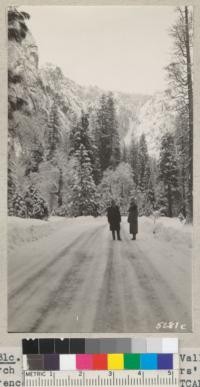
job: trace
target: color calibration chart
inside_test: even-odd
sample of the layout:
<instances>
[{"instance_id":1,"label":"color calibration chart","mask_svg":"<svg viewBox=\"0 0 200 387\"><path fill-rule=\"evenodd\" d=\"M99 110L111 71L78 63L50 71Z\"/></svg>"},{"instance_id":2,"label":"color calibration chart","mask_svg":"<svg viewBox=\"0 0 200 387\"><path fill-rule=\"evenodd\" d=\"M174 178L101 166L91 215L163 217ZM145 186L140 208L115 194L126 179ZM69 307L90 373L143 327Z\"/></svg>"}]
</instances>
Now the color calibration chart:
<instances>
[{"instance_id":1,"label":"color calibration chart","mask_svg":"<svg viewBox=\"0 0 200 387\"><path fill-rule=\"evenodd\" d=\"M45 339L26 339L22 340L23 361L24 385L37 387L60 386L130 386L135 385L146 386L150 385L163 386L178 386L178 376L179 372L178 355L178 340L175 338L162 338L152 337L150 338L93 338L87 339L83 338Z\"/></svg>"}]
</instances>

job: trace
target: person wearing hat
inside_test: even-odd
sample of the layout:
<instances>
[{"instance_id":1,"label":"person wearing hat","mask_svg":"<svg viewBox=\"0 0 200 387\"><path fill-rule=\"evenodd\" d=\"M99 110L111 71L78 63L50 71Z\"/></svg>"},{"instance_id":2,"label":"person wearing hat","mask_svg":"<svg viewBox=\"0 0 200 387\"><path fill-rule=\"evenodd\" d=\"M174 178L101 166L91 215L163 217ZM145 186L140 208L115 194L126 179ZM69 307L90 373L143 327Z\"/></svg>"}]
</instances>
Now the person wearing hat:
<instances>
[{"instance_id":1,"label":"person wearing hat","mask_svg":"<svg viewBox=\"0 0 200 387\"><path fill-rule=\"evenodd\" d=\"M112 233L113 240L115 240L115 231L117 234L117 239L120 240L121 240L120 235L120 227L121 217L119 208L116 204L114 200L111 201L111 205L107 210L107 214L108 222L110 226L110 229Z\"/></svg>"},{"instance_id":2,"label":"person wearing hat","mask_svg":"<svg viewBox=\"0 0 200 387\"><path fill-rule=\"evenodd\" d=\"M138 232L138 208L135 199L132 199L130 203L130 206L128 212L128 221L130 225L130 234L132 234L133 235L132 240L136 240L136 235Z\"/></svg>"}]
</instances>

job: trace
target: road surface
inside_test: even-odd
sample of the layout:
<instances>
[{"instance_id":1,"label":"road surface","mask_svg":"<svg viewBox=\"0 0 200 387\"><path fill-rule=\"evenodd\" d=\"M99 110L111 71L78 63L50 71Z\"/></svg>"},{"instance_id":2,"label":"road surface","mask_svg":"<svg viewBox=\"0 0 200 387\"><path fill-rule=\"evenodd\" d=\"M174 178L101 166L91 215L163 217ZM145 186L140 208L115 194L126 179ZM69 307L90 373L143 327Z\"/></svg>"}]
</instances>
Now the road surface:
<instances>
[{"instance_id":1,"label":"road surface","mask_svg":"<svg viewBox=\"0 0 200 387\"><path fill-rule=\"evenodd\" d=\"M47 237L18 246L9 256L8 265L8 332L153 332L172 331L167 329L156 330L157 322L178 322L177 332L181 330L182 323L186 332L191 331L191 259L184 247L178 246L166 241L162 241L156 238L151 229L139 222L139 233L136 241L130 240L127 221L123 219L121 230L122 241L113 241L105 217L80 222L73 220L72 224L63 222L62 226Z\"/></svg>"}]
</instances>

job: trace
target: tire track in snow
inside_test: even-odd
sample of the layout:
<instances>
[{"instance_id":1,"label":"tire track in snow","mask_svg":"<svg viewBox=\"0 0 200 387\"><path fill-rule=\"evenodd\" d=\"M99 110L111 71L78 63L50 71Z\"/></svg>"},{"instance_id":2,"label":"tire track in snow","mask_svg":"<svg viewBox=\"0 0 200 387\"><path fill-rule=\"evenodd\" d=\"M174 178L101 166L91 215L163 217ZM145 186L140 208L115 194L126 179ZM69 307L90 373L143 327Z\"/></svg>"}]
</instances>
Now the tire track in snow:
<instances>
[{"instance_id":1,"label":"tire track in snow","mask_svg":"<svg viewBox=\"0 0 200 387\"><path fill-rule=\"evenodd\" d=\"M160 301L160 305L163 307L159 310L165 310L165 318L162 314L158 321L179 321L182 323L186 323L187 327L189 328L191 324L190 319L191 321L190 315L187 311L186 306L180 297L180 294L177 288L177 292L175 292L167 281L165 277L157 269L155 264L154 266L140 246L137 246L138 251L145 260L147 272L148 272L150 277L153 278L154 284L156 291L157 297Z\"/></svg>"},{"instance_id":2,"label":"tire track in snow","mask_svg":"<svg viewBox=\"0 0 200 387\"><path fill-rule=\"evenodd\" d=\"M58 261L62 259L74 246L75 248L81 237L87 236L86 237L88 240L87 231L84 231L69 244L68 246L61 250L59 254L48 262L48 263L32 275L29 276L18 288L13 290L9 295L9 301L10 301L17 297L20 293L24 291L25 288L30 287L31 284L40 277L44 274L45 274L48 269L53 267L53 266L57 265Z\"/></svg>"},{"instance_id":3,"label":"tire track in snow","mask_svg":"<svg viewBox=\"0 0 200 387\"><path fill-rule=\"evenodd\" d=\"M129 312L127 316L126 315L128 327L132 330L146 331L155 330L155 321L159 321L160 317L168 322L168 314L163 304L163 300L160 299L154 285L154 279L151 272L149 272L147 263L148 259L145 258L142 252L138 256L137 249L137 242L129 239L124 229L123 230L123 240L127 242L123 247L123 251L126 261L125 266L127 270L129 281L125 282L126 292L127 293L126 302L128 301L127 309ZM131 314L131 310L133 316L135 315L134 321L132 321ZM132 281L132 286L129 285ZM134 301L131 303L131 298Z\"/></svg>"},{"instance_id":4,"label":"tire track in snow","mask_svg":"<svg viewBox=\"0 0 200 387\"><path fill-rule=\"evenodd\" d=\"M25 331L37 332L41 332L41 323L44 326L43 331L46 332L46 329L44 321L47 320L48 322L48 317L54 310L58 302L60 306L59 314L58 315L62 313L64 307L68 307L68 303L72 302L78 288L81 284L82 280L80 274L82 266L84 266L86 262L89 257L82 251L81 246L87 246L88 243L92 243L95 237L99 230L99 228L97 228L88 235L88 232L86 238L80 238L80 236L69 246L65 250L65 254L60 257L59 253L59 264L61 264L61 259L62 257L63 263L66 259L66 253L67 253L72 264L68 270L61 272L61 277L55 287L45 295L46 297L42 301L42 305L39 304L39 300L37 300L37 307L34 311L34 318L31 318L31 324L26 318L27 329L26 327ZM25 304L24 299L20 307L18 307L19 314L21 315L22 309L26 307L26 302ZM27 302L31 303L31 298L34 294L27 293ZM35 289L33 293L38 292L38 276L35 285ZM60 300L63 300L63 296L64 292L66 295L63 302L61 304ZM43 271L40 277L41 281L44 281L43 275ZM58 322L55 318L55 313L53 319L58 326ZM48 278L48 274L49 273L45 272L47 279L50 279L51 275ZM58 265L58 261L55 257L55 261ZM60 273L60 267L59 269L59 275ZM85 231L84 234L85 237ZM48 267L49 270L49 264Z\"/></svg>"},{"instance_id":5,"label":"tire track in snow","mask_svg":"<svg viewBox=\"0 0 200 387\"><path fill-rule=\"evenodd\" d=\"M122 242L115 240L117 241L110 241L108 255L107 260L107 264L104 278L97 303L97 309L96 316L94 321L94 325L93 332L119 332L123 330L124 322L124 317L122 311L122 306L120 303L121 296L120 291L118 284L118 280L119 280L115 265L117 264L115 258L116 258L115 253L118 254L119 244Z\"/></svg>"},{"instance_id":6,"label":"tire track in snow","mask_svg":"<svg viewBox=\"0 0 200 387\"><path fill-rule=\"evenodd\" d=\"M80 268L78 275L74 280L69 288L65 290L54 311L55 314L59 313L62 309L62 319L58 322L56 326L53 322L53 315L49 314L48 318L45 322L45 329L50 332L60 330L58 331L83 332L93 332L94 319L96 314L97 302L99 294L99 289L101 288L105 273L107 256L104 253L106 248L107 252L107 229L106 231L107 224L104 224L103 228L99 227L98 232L91 241L89 241L87 245L82 246L81 250L86 256L84 263ZM67 302L71 293L73 297ZM43 329L44 325L42 323L41 328ZM66 301L67 303L67 309L66 306Z\"/></svg>"},{"instance_id":7,"label":"tire track in snow","mask_svg":"<svg viewBox=\"0 0 200 387\"><path fill-rule=\"evenodd\" d=\"M129 245L132 244L133 248L133 252L127 251L126 255L131 263L137 275L138 283L139 287L144 290L144 295L146 295L146 302L144 301L144 305L146 305L144 312L145 320L143 317L145 331L149 331L149 327L152 326L152 330L155 331L156 324L160 321L181 321L187 324L188 328L190 325L190 319L188 311L180 298L180 291L174 292L174 291L171 285L163 275L163 273L160 273L156 267L156 261L152 263L148 255L143 250L141 240L132 241L128 240L126 233L124 231L124 239L128 241ZM147 305L151 306L147 315L146 311ZM142 294L137 298L141 300ZM151 321L146 321L151 317ZM141 324L140 329L141 331Z\"/></svg>"}]
</instances>

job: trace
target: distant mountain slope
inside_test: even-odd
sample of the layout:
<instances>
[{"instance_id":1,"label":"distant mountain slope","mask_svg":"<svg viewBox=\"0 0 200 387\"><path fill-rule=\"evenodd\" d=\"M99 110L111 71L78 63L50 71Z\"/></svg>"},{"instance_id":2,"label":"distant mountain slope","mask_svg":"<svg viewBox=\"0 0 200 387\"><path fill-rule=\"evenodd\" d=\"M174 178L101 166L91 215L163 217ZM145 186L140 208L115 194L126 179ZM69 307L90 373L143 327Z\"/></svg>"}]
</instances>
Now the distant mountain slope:
<instances>
[{"instance_id":1,"label":"distant mountain slope","mask_svg":"<svg viewBox=\"0 0 200 387\"><path fill-rule=\"evenodd\" d=\"M98 100L103 93L108 92L95 86L91 86L87 87L81 86L75 82L64 76L60 68L52 65L53 64L48 64L40 70L40 74L43 84L50 99L57 96L59 100L60 106L64 114L73 114L80 115L82 109L91 111L98 104ZM137 94L127 94L120 92L113 92L114 98L115 99L117 115L119 123L119 132L122 139L126 136L133 122L137 122L137 118L139 110L150 97L148 96Z\"/></svg>"},{"instance_id":2,"label":"distant mountain slope","mask_svg":"<svg viewBox=\"0 0 200 387\"><path fill-rule=\"evenodd\" d=\"M171 101L166 92L159 92L151 96L139 94L129 94L113 91L115 101L117 116L119 124L118 128L121 139L126 145L130 144L132 136L138 138L143 132L146 135L149 151L153 155L157 155L158 153L161 136L167 131L173 131L175 127L175 116L174 112L171 108ZM79 85L75 82L64 76L60 68L49 64L40 70L40 75L50 100L57 95L59 99L60 106L64 115L72 118L73 114L79 116L82 109L92 111L97 104L100 97L106 91L96 87L84 87Z\"/></svg>"},{"instance_id":3,"label":"distant mountain slope","mask_svg":"<svg viewBox=\"0 0 200 387\"><path fill-rule=\"evenodd\" d=\"M61 130L64 133L69 132L75 118L79 116L82 110L94 111L94 110L102 93L108 92L95 86L84 87L64 76L61 69L55 65L49 64L42 68L38 66L39 59L37 46L30 32L29 32L21 45L15 42L9 42L8 65L9 71L21 77L21 83L13 83L9 90L12 94L10 99L24 99L26 106L26 114L20 112L15 118L18 134L15 139L20 145L19 149L22 148L28 149L30 140L33 136L33 129L39 137L44 138L45 128L48 122L48 117L53 103L56 99L61 118ZM129 145L132 137L138 138L143 132L146 134L149 150L151 154L158 154L158 150L159 140L162 134L168 130L174 130L175 118L174 114L170 111L170 100L165 93L157 93L153 96L149 96L140 94L128 94L117 91L113 91L118 121L118 129L122 141Z\"/></svg>"}]
</instances>

